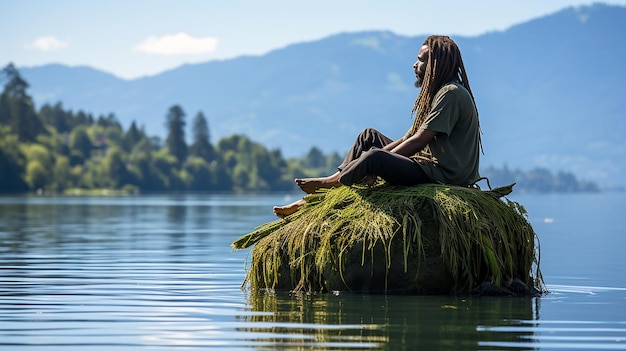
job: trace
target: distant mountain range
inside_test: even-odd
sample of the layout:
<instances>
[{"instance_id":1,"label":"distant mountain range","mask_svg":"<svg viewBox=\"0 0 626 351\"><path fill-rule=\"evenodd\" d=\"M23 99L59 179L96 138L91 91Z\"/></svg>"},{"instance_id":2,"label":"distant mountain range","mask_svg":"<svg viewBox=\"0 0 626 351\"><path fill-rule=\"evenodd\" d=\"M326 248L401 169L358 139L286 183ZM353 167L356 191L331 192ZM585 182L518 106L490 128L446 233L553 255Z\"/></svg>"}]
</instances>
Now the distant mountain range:
<instances>
[{"instance_id":1,"label":"distant mountain range","mask_svg":"<svg viewBox=\"0 0 626 351\"><path fill-rule=\"evenodd\" d=\"M165 116L169 107L178 103L187 114L188 125L200 109L207 117L213 141L235 133L244 134L271 148L280 148L285 156L301 156L314 145L326 152L347 150L357 133L365 127L374 127L393 137L400 137L411 125L410 112L418 92L414 85L412 66L424 37L401 36L390 32L374 31L339 34L315 41L295 44L260 56L248 56L227 60L185 65L157 75L133 80L123 80L101 71L86 67L71 67L55 64L29 68L21 66L20 71L31 86L30 92L37 104L62 102L65 109L81 110L97 115L114 113L127 128L133 119L151 135L165 136ZM579 178L605 185L626 186L626 97L622 85L626 77L626 7L596 4L592 6L571 8L506 29L474 37L454 37L461 49L480 113L485 153L482 165L527 169L535 167L572 172Z\"/></svg>"}]
</instances>

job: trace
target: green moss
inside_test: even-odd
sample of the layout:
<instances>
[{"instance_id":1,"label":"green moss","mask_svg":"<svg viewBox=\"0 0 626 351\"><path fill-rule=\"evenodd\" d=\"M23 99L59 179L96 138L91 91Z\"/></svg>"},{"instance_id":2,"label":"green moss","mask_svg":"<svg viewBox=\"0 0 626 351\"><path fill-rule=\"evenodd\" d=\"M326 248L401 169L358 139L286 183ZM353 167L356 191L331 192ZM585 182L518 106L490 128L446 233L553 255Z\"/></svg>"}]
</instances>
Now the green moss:
<instances>
[{"instance_id":1,"label":"green moss","mask_svg":"<svg viewBox=\"0 0 626 351\"><path fill-rule=\"evenodd\" d=\"M431 184L409 187L395 187L382 185L371 188L342 187L306 196L307 204L294 214L285 219L264 224L255 231L235 241L233 247L242 249L255 244L246 280L252 288L263 288L312 291L346 290L368 292L449 293L453 291L469 291L486 281L499 286L506 286L515 278L543 292L543 283L539 267L539 253L535 246L537 237L526 217L526 210L520 205L503 197L510 193L513 185L488 191L477 189Z\"/></svg>"}]
</instances>

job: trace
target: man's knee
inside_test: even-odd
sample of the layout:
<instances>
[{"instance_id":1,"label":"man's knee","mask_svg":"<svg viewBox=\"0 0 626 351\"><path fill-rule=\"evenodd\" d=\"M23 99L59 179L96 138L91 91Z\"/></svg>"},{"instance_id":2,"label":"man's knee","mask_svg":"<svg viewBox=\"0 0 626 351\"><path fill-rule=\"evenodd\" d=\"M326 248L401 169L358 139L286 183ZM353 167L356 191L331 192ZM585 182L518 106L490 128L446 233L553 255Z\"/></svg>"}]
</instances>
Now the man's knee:
<instances>
[{"instance_id":1,"label":"man's knee","mask_svg":"<svg viewBox=\"0 0 626 351\"><path fill-rule=\"evenodd\" d=\"M363 154L363 158L369 163L376 163L381 162L388 157L388 151L385 150L380 148L374 147L367 151Z\"/></svg>"},{"instance_id":2,"label":"man's knee","mask_svg":"<svg viewBox=\"0 0 626 351\"><path fill-rule=\"evenodd\" d=\"M365 140L371 138L379 132L375 129L371 128L365 128L364 131L363 129L359 135L359 138Z\"/></svg>"},{"instance_id":3,"label":"man's knee","mask_svg":"<svg viewBox=\"0 0 626 351\"><path fill-rule=\"evenodd\" d=\"M377 130L373 128L365 128L359 135L357 139L361 141L359 142L364 145L377 145L381 143L381 136L382 134Z\"/></svg>"},{"instance_id":4,"label":"man's knee","mask_svg":"<svg viewBox=\"0 0 626 351\"><path fill-rule=\"evenodd\" d=\"M379 133L378 132L376 129L372 128L365 128L361 133L361 134L370 135L375 133Z\"/></svg>"}]
</instances>

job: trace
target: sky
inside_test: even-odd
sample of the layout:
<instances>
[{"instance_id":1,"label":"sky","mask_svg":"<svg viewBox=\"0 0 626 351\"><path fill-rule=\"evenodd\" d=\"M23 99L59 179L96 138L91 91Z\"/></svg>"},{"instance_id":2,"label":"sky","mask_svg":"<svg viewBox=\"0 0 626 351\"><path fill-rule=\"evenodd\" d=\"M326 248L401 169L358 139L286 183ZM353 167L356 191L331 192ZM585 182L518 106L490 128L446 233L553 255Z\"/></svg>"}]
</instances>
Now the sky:
<instances>
[{"instance_id":1,"label":"sky","mask_svg":"<svg viewBox=\"0 0 626 351\"><path fill-rule=\"evenodd\" d=\"M298 42L318 40L337 33L373 30L388 30L400 35L414 36L434 34L444 34L452 36L474 36L493 31L500 31L535 18L541 17L571 6L590 5L595 1L559 0L472 0L427 1L423 0L390 0L386 1L344 0L291 1L283 0L113 0L100 1L70 0L0 0L0 65L4 67L11 62L19 68L59 63L71 66L89 66L128 80L157 74L184 64L228 59L244 55L260 55ZM626 0L614 1L607 0L602 3L626 6Z\"/></svg>"}]
</instances>

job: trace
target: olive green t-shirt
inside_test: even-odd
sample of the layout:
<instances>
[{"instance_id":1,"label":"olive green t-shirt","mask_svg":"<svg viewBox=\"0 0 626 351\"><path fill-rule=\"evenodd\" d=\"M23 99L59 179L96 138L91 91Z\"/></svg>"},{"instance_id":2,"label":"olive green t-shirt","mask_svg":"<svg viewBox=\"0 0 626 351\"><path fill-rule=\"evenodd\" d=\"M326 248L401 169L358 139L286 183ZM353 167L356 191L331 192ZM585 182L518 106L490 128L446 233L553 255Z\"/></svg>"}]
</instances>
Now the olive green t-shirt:
<instances>
[{"instance_id":1,"label":"olive green t-shirt","mask_svg":"<svg viewBox=\"0 0 626 351\"><path fill-rule=\"evenodd\" d=\"M430 149L436 161L435 163L419 163L428 176L435 182L453 185L469 185L479 180L480 129L477 109L469 92L458 82L450 82L442 87L435 95L431 106L431 110L420 128L438 133L429 144Z\"/></svg>"}]
</instances>

